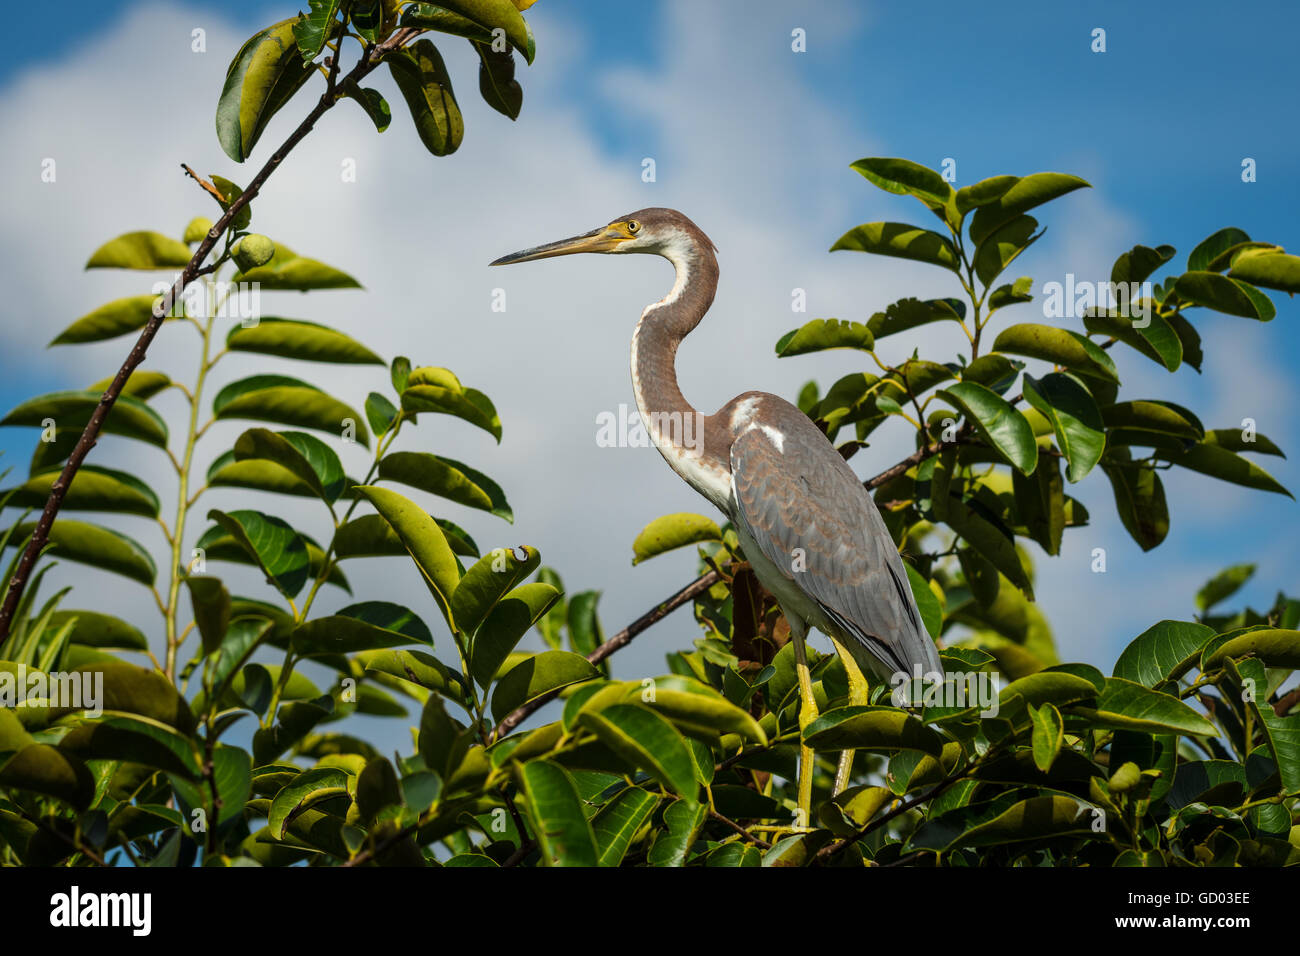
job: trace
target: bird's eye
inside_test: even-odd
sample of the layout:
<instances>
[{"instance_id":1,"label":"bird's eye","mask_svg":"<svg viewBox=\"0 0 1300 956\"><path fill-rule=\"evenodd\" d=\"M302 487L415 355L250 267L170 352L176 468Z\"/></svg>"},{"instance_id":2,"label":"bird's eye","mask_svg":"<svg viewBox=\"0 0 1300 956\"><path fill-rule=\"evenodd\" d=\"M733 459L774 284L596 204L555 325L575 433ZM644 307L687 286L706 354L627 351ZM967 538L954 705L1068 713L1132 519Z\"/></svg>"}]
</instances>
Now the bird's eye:
<instances>
[{"instance_id":1,"label":"bird's eye","mask_svg":"<svg viewBox=\"0 0 1300 956\"><path fill-rule=\"evenodd\" d=\"M632 220L627 223L627 228L629 233L635 235L639 231L640 227L639 222Z\"/></svg>"}]
</instances>

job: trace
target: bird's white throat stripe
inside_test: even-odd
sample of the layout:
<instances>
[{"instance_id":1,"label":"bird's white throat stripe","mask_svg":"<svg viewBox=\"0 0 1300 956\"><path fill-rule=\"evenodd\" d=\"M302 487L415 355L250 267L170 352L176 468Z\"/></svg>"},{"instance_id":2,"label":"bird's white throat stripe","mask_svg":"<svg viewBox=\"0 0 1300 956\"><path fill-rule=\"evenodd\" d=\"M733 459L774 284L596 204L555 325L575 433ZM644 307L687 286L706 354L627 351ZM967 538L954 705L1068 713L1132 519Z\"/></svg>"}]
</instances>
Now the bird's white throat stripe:
<instances>
[{"instance_id":1,"label":"bird's white throat stripe","mask_svg":"<svg viewBox=\"0 0 1300 956\"><path fill-rule=\"evenodd\" d=\"M756 420L761 398L749 398L738 404L733 411L730 423L732 434L738 436L749 431L757 429L772 443L779 453L784 453L784 433L774 426Z\"/></svg>"}]
</instances>

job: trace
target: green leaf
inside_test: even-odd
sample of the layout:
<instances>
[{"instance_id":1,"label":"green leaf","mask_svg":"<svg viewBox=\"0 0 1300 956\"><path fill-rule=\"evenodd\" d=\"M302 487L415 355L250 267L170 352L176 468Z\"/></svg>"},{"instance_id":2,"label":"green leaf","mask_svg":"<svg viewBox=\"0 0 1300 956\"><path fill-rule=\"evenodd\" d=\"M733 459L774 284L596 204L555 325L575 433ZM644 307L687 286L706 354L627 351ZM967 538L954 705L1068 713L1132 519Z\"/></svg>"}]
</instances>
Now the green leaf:
<instances>
[{"instance_id":1,"label":"green leaf","mask_svg":"<svg viewBox=\"0 0 1300 956\"><path fill-rule=\"evenodd\" d=\"M648 861L652 866L683 866L691 849L696 842L701 828L708 815L708 806L691 800L681 799L675 801L666 808L663 815L666 831L660 831L649 853Z\"/></svg>"},{"instance_id":2,"label":"green leaf","mask_svg":"<svg viewBox=\"0 0 1300 956\"><path fill-rule=\"evenodd\" d=\"M1185 302L1228 314L1267 322L1274 318L1276 309L1271 300L1248 282L1207 271L1189 271L1178 277L1174 286L1174 292Z\"/></svg>"},{"instance_id":3,"label":"green leaf","mask_svg":"<svg viewBox=\"0 0 1300 956\"><path fill-rule=\"evenodd\" d=\"M1241 429L1216 429L1205 431L1204 442L1222 447L1235 452L1252 452L1286 458L1284 453L1274 442L1263 435L1254 432L1246 433Z\"/></svg>"},{"instance_id":4,"label":"green leaf","mask_svg":"<svg viewBox=\"0 0 1300 956\"><path fill-rule=\"evenodd\" d=\"M116 573L151 587L156 577L156 567L148 551L135 540L119 532L91 524L58 517L50 530L49 541L56 556ZM20 545L35 529L35 521L19 524L9 544Z\"/></svg>"},{"instance_id":5,"label":"green leaf","mask_svg":"<svg viewBox=\"0 0 1300 956\"><path fill-rule=\"evenodd\" d=\"M184 243L153 231L137 231L123 234L99 247L87 262L85 268L117 268L139 270L183 269L190 261L192 253Z\"/></svg>"},{"instance_id":6,"label":"green leaf","mask_svg":"<svg viewBox=\"0 0 1300 956\"><path fill-rule=\"evenodd\" d=\"M1063 740L1063 723L1059 711L1050 703L1045 703L1040 707L1029 706L1032 727L1031 740L1031 748L1035 765L1046 774L1050 770L1060 751Z\"/></svg>"},{"instance_id":7,"label":"green leaf","mask_svg":"<svg viewBox=\"0 0 1300 956\"><path fill-rule=\"evenodd\" d=\"M449 602L460 581L460 568L443 532L434 519L413 502L396 492L373 486L357 486L355 491L371 503L392 528L414 560L439 608L451 626Z\"/></svg>"},{"instance_id":8,"label":"green leaf","mask_svg":"<svg viewBox=\"0 0 1300 956\"><path fill-rule=\"evenodd\" d=\"M243 45L230 65L216 111L216 125L219 142L227 155L236 162L243 162L249 155L273 115L284 106L315 72L313 64L303 62L294 39L294 27L300 18L294 17L279 22L257 33Z\"/></svg>"},{"instance_id":9,"label":"green leaf","mask_svg":"<svg viewBox=\"0 0 1300 956\"><path fill-rule=\"evenodd\" d=\"M999 286L989 294L988 302L990 315L996 310L1016 304L1028 303L1033 300L1032 290L1033 282L1032 277L1020 277L1012 283L1007 283Z\"/></svg>"},{"instance_id":10,"label":"green leaf","mask_svg":"<svg viewBox=\"0 0 1300 956\"><path fill-rule=\"evenodd\" d=\"M75 623L69 637L69 643L100 649L113 649L143 651L148 649L148 642L143 632L133 625L115 616L87 610L57 610L50 616L49 627L56 632L75 618Z\"/></svg>"},{"instance_id":11,"label":"green leaf","mask_svg":"<svg viewBox=\"0 0 1300 956\"><path fill-rule=\"evenodd\" d=\"M539 583L523 584L501 597L490 610L475 634L470 653L470 669L473 676L485 689L523 636L559 599L559 592L551 585Z\"/></svg>"},{"instance_id":12,"label":"green leaf","mask_svg":"<svg viewBox=\"0 0 1300 956\"><path fill-rule=\"evenodd\" d=\"M379 435L386 433L397 419L400 413L398 409L383 395L377 392L372 392L367 396L364 406L366 417L373 433Z\"/></svg>"},{"instance_id":13,"label":"green leaf","mask_svg":"<svg viewBox=\"0 0 1300 956\"><path fill-rule=\"evenodd\" d=\"M598 866L615 867L620 865L632 840L650 818L660 801L659 796L637 787L626 787L601 807L591 822L594 836L598 850Z\"/></svg>"},{"instance_id":14,"label":"green leaf","mask_svg":"<svg viewBox=\"0 0 1300 956\"><path fill-rule=\"evenodd\" d=\"M383 601L367 601L345 607L331 615L308 621L298 626L293 633L292 644L294 652L305 657L317 657L382 649L415 642L431 645L434 639L427 626L414 612L403 606Z\"/></svg>"},{"instance_id":15,"label":"green leaf","mask_svg":"<svg viewBox=\"0 0 1300 956\"><path fill-rule=\"evenodd\" d=\"M1008 462L1025 474L1032 474L1037 464L1037 448L1032 430L1025 418L1008 403L990 389L972 382L959 382L936 393L954 404L975 428L983 439Z\"/></svg>"},{"instance_id":16,"label":"green leaf","mask_svg":"<svg viewBox=\"0 0 1300 956\"><path fill-rule=\"evenodd\" d=\"M94 781L89 771L81 761L51 745L34 743L15 753L0 768L0 787L29 791L60 799L78 810L84 810L90 805L94 792Z\"/></svg>"},{"instance_id":17,"label":"green leaf","mask_svg":"<svg viewBox=\"0 0 1300 956\"><path fill-rule=\"evenodd\" d=\"M519 11L520 4L505 0L440 0L438 4L419 3L411 5L403 13L401 25L423 26L442 31L486 41L491 40L493 30L500 28L513 47L523 55L528 63L532 64L535 53L533 36ZM476 26L483 34L471 34L458 20L468 21Z\"/></svg>"},{"instance_id":18,"label":"green leaf","mask_svg":"<svg viewBox=\"0 0 1300 956\"><path fill-rule=\"evenodd\" d=\"M908 224L892 222L873 222L860 225L841 236L832 246L830 251L844 250L857 251L908 259L933 264L957 272L960 260L950 240L935 232Z\"/></svg>"},{"instance_id":19,"label":"green leaf","mask_svg":"<svg viewBox=\"0 0 1300 956\"><path fill-rule=\"evenodd\" d=\"M906 159L870 157L858 160L850 166L875 186L890 193L914 196L936 213L941 214L953 195L953 188L938 172Z\"/></svg>"},{"instance_id":20,"label":"green leaf","mask_svg":"<svg viewBox=\"0 0 1300 956\"><path fill-rule=\"evenodd\" d=\"M59 430L81 432L98 406L103 391L62 391L46 394L22 403L0 420L0 426L10 425L45 428L47 419L54 419ZM162 448L167 446L168 432L165 422L159 414L139 400L123 395L118 398L110 414L104 421L103 432L137 439Z\"/></svg>"},{"instance_id":21,"label":"green leaf","mask_svg":"<svg viewBox=\"0 0 1300 956\"><path fill-rule=\"evenodd\" d=\"M919 828L908 844L909 848L943 850L952 847L978 847L999 845L1073 834L1087 834L1091 832L1092 815L1084 805L1067 795L1035 796L1018 802L987 820L981 820L968 828L953 825L947 817L964 817L968 811L959 809Z\"/></svg>"},{"instance_id":22,"label":"green leaf","mask_svg":"<svg viewBox=\"0 0 1300 956\"><path fill-rule=\"evenodd\" d=\"M236 461L263 460L273 462L289 472L323 500L332 504L343 491L346 481L340 460L335 452L320 439L302 432L274 432L261 428L246 430L237 440L234 450Z\"/></svg>"},{"instance_id":23,"label":"green leaf","mask_svg":"<svg viewBox=\"0 0 1300 956\"><path fill-rule=\"evenodd\" d=\"M332 767L320 767L302 772L279 791L273 799L268 812L268 826L277 839L284 839L288 825L294 816L324 801L348 795L348 776L343 770Z\"/></svg>"},{"instance_id":24,"label":"green leaf","mask_svg":"<svg viewBox=\"0 0 1300 956\"><path fill-rule=\"evenodd\" d=\"M905 298L889 305L883 313L878 312L872 315L867 324L867 343L864 348L869 350L874 346L870 336L878 338L904 331L937 321L949 321L960 322L965 316L965 304L956 299L919 300L915 298Z\"/></svg>"},{"instance_id":25,"label":"green leaf","mask_svg":"<svg viewBox=\"0 0 1300 956\"><path fill-rule=\"evenodd\" d=\"M1129 644L1120 655L1114 667L1113 675L1149 687L1153 687L1184 672L1199 658L1201 650L1216 633L1210 628L1200 623L1165 620L1146 630Z\"/></svg>"},{"instance_id":26,"label":"green leaf","mask_svg":"<svg viewBox=\"0 0 1300 956\"><path fill-rule=\"evenodd\" d=\"M515 78L515 66L512 53L508 50L494 51L490 43L477 41L470 41L480 58L479 87L484 101L495 110L513 120L517 118L522 107L523 93L522 88Z\"/></svg>"},{"instance_id":27,"label":"green leaf","mask_svg":"<svg viewBox=\"0 0 1300 956\"><path fill-rule=\"evenodd\" d=\"M268 581L290 599L297 595L306 583L309 575L310 565L306 542L284 519L252 510L240 510L228 513L213 509L208 512L208 517L233 538L238 547L264 572ZM203 548L211 539L213 528L201 538L196 547Z\"/></svg>"},{"instance_id":28,"label":"green leaf","mask_svg":"<svg viewBox=\"0 0 1300 956\"><path fill-rule=\"evenodd\" d=\"M1040 447L1038 464L1032 476L1025 476L1016 470L1012 472L1012 488L1016 508L1029 537L1036 541L1051 555L1059 554L1066 521L1065 508L1066 504L1060 459ZM996 574L990 584L996 588Z\"/></svg>"},{"instance_id":29,"label":"green leaf","mask_svg":"<svg viewBox=\"0 0 1300 956\"><path fill-rule=\"evenodd\" d=\"M1162 483L1155 468L1125 462L1105 463L1101 466L1110 481L1115 496L1117 512L1125 528L1145 552L1151 550L1163 541L1169 530L1169 514Z\"/></svg>"},{"instance_id":30,"label":"green leaf","mask_svg":"<svg viewBox=\"0 0 1300 956\"><path fill-rule=\"evenodd\" d=\"M518 707L564 687L601 676L595 667L582 656L566 651L552 650L543 652L523 660L498 681L491 700L493 719L498 722Z\"/></svg>"},{"instance_id":31,"label":"green leaf","mask_svg":"<svg viewBox=\"0 0 1300 956\"><path fill-rule=\"evenodd\" d=\"M492 513L513 523L513 513L501 488L487 476L458 461L421 452L394 452L381 459L379 466L379 478L400 482L414 488L449 499L463 505Z\"/></svg>"},{"instance_id":32,"label":"green leaf","mask_svg":"<svg viewBox=\"0 0 1300 956\"><path fill-rule=\"evenodd\" d=\"M1159 733L1175 733L1214 737L1218 733L1212 724L1190 707L1175 697L1152 690L1137 683L1118 677L1109 677L1095 709L1076 705L1072 709L1085 717L1096 727Z\"/></svg>"},{"instance_id":33,"label":"green leaf","mask_svg":"<svg viewBox=\"0 0 1300 956\"><path fill-rule=\"evenodd\" d=\"M407 554L405 545L385 519L378 515L364 515L346 523L337 531L334 540L335 554L338 559L362 557L403 556ZM446 539L454 554L479 558L478 548L464 531L447 520L434 518L435 522L443 532Z\"/></svg>"},{"instance_id":34,"label":"green leaf","mask_svg":"<svg viewBox=\"0 0 1300 956\"><path fill-rule=\"evenodd\" d=\"M1172 258L1176 251L1173 246L1162 245L1153 249L1139 244L1119 256L1113 266L1110 281L1117 285L1121 283L1141 283L1147 280L1151 275Z\"/></svg>"},{"instance_id":35,"label":"green leaf","mask_svg":"<svg viewBox=\"0 0 1300 956\"><path fill-rule=\"evenodd\" d=\"M1101 415L1092 396L1082 384L1067 374L1052 372L1039 380L1026 373L1023 379L1025 400L1051 422L1058 446L1069 462L1067 476L1072 483L1082 480L1100 460L1105 448L1105 433Z\"/></svg>"},{"instance_id":36,"label":"green leaf","mask_svg":"<svg viewBox=\"0 0 1300 956\"><path fill-rule=\"evenodd\" d=\"M639 684L629 686L624 703L640 699L651 709L672 721L684 733L705 739L724 734L735 734L763 745L767 745L767 736L759 723L745 710L733 703L716 690L695 679L678 675L667 675L653 679L653 699L646 700L645 688Z\"/></svg>"},{"instance_id":37,"label":"green leaf","mask_svg":"<svg viewBox=\"0 0 1300 956\"><path fill-rule=\"evenodd\" d=\"M341 4L341 0L309 0L309 10L307 14L296 19L293 24L292 31L298 49L305 62L311 62L320 54L326 43L334 33L338 25L336 18Z\"/></svg>"},{"instance_id":38,"label":"green leaf","mask_svg":"<svg viewBox=\"0 0 1300 956\"><path fill-rule=\"evenodd\" d=\"M375 125L377 132L383 133L391 123L391 108L383 96L376 89L360 86L355 79L345 78L340 84L343 95L357 102Z\"/></svg>"},{"instance_id":39,"label":"green leaf","mask_svg":"<svg viewBox=\"0 0 1300 956\"><path fill-rule=\"evenodd\" d=\"M140 295L113 300L76 320L48 344L53 345L75 344L109 340L128 333L137 332L145 327L153 316L153 310L160 297L149 295Z\"/></svg>"},{"instance_id":40,"label":"green leaf","mask_svg":"<svg viewBox=\"0 0 1300 956\"><path fill-rule=\"evenodd\" d=\"M1210 649L1201 663L1202 670L1213 669L1229 658L1256 657L1267 667L1290 669L1300 668L1300 631L1267 627L1247 631Z\"/></svg>"},{"instance_id":41,"label":"green leaf","mask_svg":"<svg viewBox=\"0 0 1300 956\"><path fill-rule=\"evenodd\" d=\"M211 654L219 650L229 628L231 613L231 596L221 581L212 577L190 575L184 580L190 592L195 624L200 634L204 653Z\"/></svg>"},{"instance_id":42,"label":"green leaf","mask_svg":"<svg viewBox=\"0 0 1300 956\"><path fill-rule=\"evenodd\" d=\"M215 787L217 798L222 802L219 811L213 814L218 825L243 814L251 792L252 780L252 763L250 755L240 748L218 744L213 750L211 786L190 782L172 777L171 781L183 800L191 809L199 807L212 807L212 788Z\"/></svg>"},{"instance_id":43,"label":"green leaf","mask_svg":"<svg viewBox=\"0 0 1300 956\"><path fill-rule=\"evenodd\" d=\"M651 709L639 704L616 704L598 711L586 710L579 717L579 724L593 733L609 749L633 765L651 774L666 787L685 799L694 800L698 790L691 753L683 737L670 723Z\"/></svg>"},{"instance_id":44,"label":"green leaf","mask_svg":"<svg viewBox=\"0 0 1300 956\"><path fill-rule=\"evenodd\" d=\"M316 491L285 468L268 460L254 459L236 461L235 453L232 449L214 460L207 473L207 484L213 487L236 487L251 488L276 493L307 497L316 497Z\"/></svg>"},{"instance_id":45,"label":"green leaf","mask_svg":"<svg viewBox=\"0 0 1300 956\"><path fill-rule=\"evenodd\" d=\"M1203 614L1219 603L1237 592L1253 575L1256 569L1256 564L1238 564L1222 570L1207 582L1196 594L1196 604L1199 611Z\"/></svg>"},{"instance_id":46,"label":"green leaf","mask_svg":"<svg viewBox=\"0 0 1300 956\"><path fill-rule=\"evenodd\" d=\"M522 765L519 770L528 815L531 820L543 861L547 866L595 866L599 864L599 855L591 824L584 815L582 802L573 779L563 767L545 760L535 760Z\"/></svg>"},{"instance_id":47,"label":"green leaf","mask_svg":"<svg viewBox=\"0 0 1300 956\"><path fill-rule=\"evenodd\" d=\"M874 338L870 329L861 323L831 319L814 319L799 328L791 331L782 336L776 345L776 354L782 358L839 348L847 348L871 351L874 346Z\"/></svg>"},{"instance_id":48,"label":"green leaf","mask_svg":"<svg viewBox=\"0 0 1300 956\"><path fill-rule=\"evenodd\" d=\"M392 676L436 692L459 702L465 699L467 689L465 678L457 672L453 671L432 655L419 650L384 650L362 651L355 658L368 671Z\"/></svg>"},{"instance_id":49,"label":"green leaf","mask_svg":"<svg viewBox=\"0 0 1300 956\"><path fill-rule=\"evenodd\" d=\"M898 708L861 705L852 705L828 710L803 731L803 742L816 750L862 749L877 752L892 752L901 750L918 751L938 758L942 754L943 740L940 735L909 713Z\"/></svg>"},{"instance_id":50,"label":"green leaf","mask_svg":"<svg viewBox=\"0 0 1300 956\"><path fill-rule=\"evenodd\" d=\"M308 361L348 364L384 364L383 359L348 335L326 326L306 321L263 316L254 326L235 325L227 336L226 346L229 350L271 355Z\"/></svg>"},{"instance_id":51,"label":"green leaf","mask_svg":"<svg viewBox=\"0 0 1300 956\"><path fill-rule=\"evenodd\" d=\"M1039 359L1063 366L1079 373L1114 383L1120 382L1113 362L1105 352L1085 337L1073 331L1035 323L1021 323L1006 328L997 337L993 346L994 351L1026 356Z\"/></svg>"},{"instance_id":52,"label":"green leaf","mask_svg":"<svg viewBox=\"0 0 1300 956\"><path fill-rule=\"evenodd\" d=\"M993 281L1015 259L1035 242L1043 233L1038 230L1038 221L1029 216L1019 216L1005 223L979 242L974 253L973 265L977 277L986 287L991 286Z\"/></svg>"},{"instance_id":53,"label":"green leaf","mask_svg":"<svg viewBox=\"0 0 1300 956\"><path fill-rule=\"evenodd\" d=\"M107 659L72 669L74 674L83 674L98 681L102 675L102 694L98 702L104 711L119 711L140 716L172 727L183 734L188 734L194 729L195 721L188 704L169 680L160 671L136 666L126 661ZM67 706L51 708L51 719L78 712L81 708Z\"/></svg>"},{"instance_id":54,"label":"green leaf","mask_svg":"<svg viewBox=\"0 0 1300 956\"><path fill-rule=\"evenodd\" d=\"M597 609L601 591L589 590L574 594L569 600L566 619L571 647L576 651L584 655L591 655L604 641L604 636Z\"/></svg>"},{"instance_id":55,"label":"green leaf","mask_svg":"<svg viewBox=\"0 0 1300 956\"><path fill-rule=\"evenodd\" d=\"M434 156L444 156L454 152L460 145L464 132L463 118L451 88L451 81L441 56L432 42L421 38L410 46L392 50L383 56L406 102L421 141Z\"/></svg>"},{"instance_id":56,"label":"green leaf","mask_svg":"<svg viewBox=\"0 0 1300 956\"><path fill-rule=\"evenodd\" d=\"M1244 231L1235 227L1226 227L1215 232L1199 243L1188 257L1187 270L1198 271L1210 270L1211 263L1224 252L1233 247L1250 241L1249 235Z\"/></svg>"},{"instance_id":57,"label":"green leaf","mask_svg":"<svg viewBox=\"0 0 1300 956\"><path fill-rule=\"evenodd\" d=\"M1032 600L1032 585L1017 552L1013 538L1008 530L994 523L959 499L953 498L948 501L947 512L943 519L955 532Z\"/></svg>"},{"instance_id":58,"label":"green leaf","mask_svg":"<svg viewBox=\"0 0 1300 956\"><path fill-rule=\"evenodd\" d=\"M955 207L961 216L965 216L970 210L995 202L1019 181L1019 177L1008 175L998 175L957 190L955 197Z\"/></svg>"},{"instance_id":59,"label":"green leaf","mask_svg":"<svg viewBox=\"0 0 1300 956\"><path fill-rule=\"evenodd\" d=\"M987 387L999 394L1003 394L1011 385L1024 367L1024 363L996 353L986 353L973 361L960 372L961 380L974 382Z\"/></svg>"},{"instance_id":60,"label":"green leaf","mask_svg":"<svg viewBox=\"0 0 1300 956\"><path fill-rule=\"evenodd\" d=\"M524 557L519 559L512 548L499 548L492 551L467 570L451 596L450 605L455 628L465 636L471 636L478 630L490 613L508 593L530 575L540 565L540 553L535 549L523 545Z\"/></svg>"},{"instance_id":61,"label":"green leaf","mask_svg":"<svg viewBox=\"0 0 1300 956\"><path fill-rule=\"evenodd\" d=\"M232 281L236 283L258 283L263 291L305 291L350 288L362 288L355 278L342 271L310 258L299 256L282 243L276 242L273 258L263 265L236 273Z\"/></svg>"},{"instance_id":62,"label":"green leaf","mask_svg":"<svg viewBox=\"0 0 1300 956\"><path fill-rule=\"evenodd\" d=\"M1184 468L1239 485L1295 497L1266 471L1251 461L1215 444L1201 443L1181 451L1165 448L1156 449L1158 457Z\"/></svg>"},{"instance_id":63,"label":"green leaf","mask_svg":"<svg viewBox=\"0 0 1300 956\"><path fill-rule=\"evenodd\" d=\"M464 388L454 374L445 368L422 367L410 371L404 387L400 389L402 409L412 415L425 412L453 415L487 431L500 441L502 432L500 420L492 403L482 392L471 388Z\"/></svg>"},{"instance_id":64,"label":"green leaf","mask_svg":"<svg viewBox=\"0 0 1300 956\"><path fill-rule=\"evenodd\" d=\"M129 761L191 780L198 780L202 774L199 756L192 741L168 728L153 722L123 717L111 717L99 721L82 723L64 736L59 748L84 760L112 760Z\"/></svg>"},{"instance_id":65,"label":"green leaf","mask_svg":"<svg viewBox=\"0 0 1300 956\"><path fill-rule=\"evenodd\" d=\"M659 517L643 528L633 543L633 566L663 553L682 547L701 542L722 540L722 532L714 521L704 516L691 513L677 513Z\"/></svg>"},{"instance_id":66,"label":"green leaf","mask_svg":"<svg viewBox=\"0 0 1300 956\"><path fill-rule=\"evenodd\" d=\"M232 205L242 197L244 190L238 184L218 175L211 175L212 183L222 195L217 200L223 211L228 211ZM251 223L251 202L244 204L231 220L230 227L236 231L246 230Z\"/></svg>"},{"instance_id":67,"label":"green leaf","mask_svg":"<svg viewBox=\"0 0 1300 956\"><path fill-rule=\"evenodd\" d=\"M938 598L930 587L928 580L919 573L910 563L904 562L908 576L910 588L927 633L933 638L938 638L941 634L943 619L943 608Z\"/></svg>"},{"instance_id":68,"label":"green leaf","mask_svg":"<svg viewBox=\"0 0 1300 956\"><path fill-rule=\"evenodd\" d=\"M1018 180L994 200L982 205L977 209L971 222L969 231L972 240L978 245L1001 227L1029 210L1079 188L1091 186L1086 181L1070 175L1051 172L1033 174Z\"/></svg>"},{"instance_id":69,"label":"green leaf","mask_svg":"<svg viewBox=\"0 0 1300 956\"><path fill-rule=\"evenodd\" d=\"M1200 440L1204 434L1199 423L1186 417L1180 409L1167 403L1153 401L1138 400L1116 403L1105 407L1101 412L1102 420L1107 428L1146 431L1183 439Z\"/></svg>"},{"instance_id":70,"label":"green leaf","mask_svg":"<svg viewBox=\"0 0 1300 956\"><path fill-rule=\"evenodd\" d=\"M1227 277L1231 280L1248 283L1252 286L1258 286L1294 294L1300 291L1300 257L1278 251L1248 251L1234 259Z\"/></svg>"},{"instance_id":71,"label":"green leaf","mask_svg":"<svg viewBox=\"0 0 1300 956\"><path fill-rule=\"evenodd\" d=\"M364 419L354 409L317 388L294 378L278 375L255 375L230 383L219 391L213 401L214 417L221 420L237 418L267 421L278 424L311 428L340 436L350 422L358 443L369 448L369 436Z\"/></svg>"},{"instance_id":72,"label":"green leaf","mask_svg":"<svg viewBox=\"0 0 1300 956\"><path fill-rule=\"evenodd\" d=\"M157 371L136 369L124 384L121 394L144 402L173 384L171 378L165 373ZM110 376L88 386L87 391L101 393L107 391L115 376Z\"/></svg>"},{"instance_id":73,"label":"green leaf","mask_svg":"<svg viewBox=\"0 0 1300 956\"><path fill-rule=\"evenodd\" d=\"M1088 332L1111 336L1126 344L1165 367L1169 371L1175 371L1184 359L1184 348L1182 338L1169 319L1152 307L1145 318L1135 309L1129 309L1133 314L1127 317L1116 311L1089 310L1084 317L1084 325ZM1145 324L1139 323L1144 318Z\"/></svg>"},{"instance_id":74,"label":"green leaf","mask_svg":"<svg viewBox=\"0 0 1300 956\"><path fill-rule=\"evenodd\" d=\"M160 505L156 495L151 488L133 475L93 465L83 465L74 478L64 497L62 509L72 511L93 511L131 514L158 518ZM15 507L43 508L53 485L60 478L61 468L35 475L23 484L7 490L0 490L0 496L9 495L7 505Z\"/></svg>"}]
</instances>

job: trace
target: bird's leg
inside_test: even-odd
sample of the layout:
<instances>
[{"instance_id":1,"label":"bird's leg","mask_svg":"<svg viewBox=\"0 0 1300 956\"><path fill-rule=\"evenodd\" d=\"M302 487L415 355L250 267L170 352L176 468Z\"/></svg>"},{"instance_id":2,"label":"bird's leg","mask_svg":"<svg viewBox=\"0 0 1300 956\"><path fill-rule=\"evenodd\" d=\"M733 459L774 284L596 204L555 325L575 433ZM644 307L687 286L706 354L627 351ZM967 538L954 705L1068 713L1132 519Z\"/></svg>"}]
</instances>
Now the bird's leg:
<instances>
[{"instance_id":1,"label":"bird's leg","mask_svg":"<svg viewBox=\"0 0 1300 956\"><path fill-rule=\"evenodd\" d=\"M796 669L799 685L801 702L799 714L799 723L801 734L819 715L812 687L811 676L805 649L806 623L794 616L787 616L795 649ZM814 769L814 753L812 748L804 744L801 738L798 787L798 825L804 828L811 825L810 811L811 807Z\"/></svg>"},{"instance_id":2,"label":"bird's leg","mask_svg":"<svg viewBox=\"0 0 1300 956\"><path fill-rule=\"evenodd\" d=\"M856 661L843 645L831 638L845 668L849 685L849 705L866 705L869 701L869 685ZM832 793L836 795L845 790L850 782L855 751L850 749L841 752Z\"/></svg>"}]
</instances>

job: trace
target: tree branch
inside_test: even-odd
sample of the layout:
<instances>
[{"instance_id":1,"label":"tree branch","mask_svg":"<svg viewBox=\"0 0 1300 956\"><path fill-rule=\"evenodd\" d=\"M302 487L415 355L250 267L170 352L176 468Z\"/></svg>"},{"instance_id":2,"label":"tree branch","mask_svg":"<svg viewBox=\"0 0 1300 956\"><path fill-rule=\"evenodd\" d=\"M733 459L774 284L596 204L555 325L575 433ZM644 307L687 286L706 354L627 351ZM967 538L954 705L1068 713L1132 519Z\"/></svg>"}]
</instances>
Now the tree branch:
<instances>
[{"instance_id":1,"label":"tree branch","mask_svg":"<svg viewBox=\"0 0 1300 956\"><path fill-rule=\"evenodd\" d=\"M58 478L51 487L49 496L11 580L0 611L0 643L7 638L17 606L69 488L89 452L96 444L104 423L132 373L140 365L165 318L188 285L205 272L201 264L238 213L250 202L288 154L312 129L315 123L336 101L334 83L330 82L315 106L259 171L241 196L230 205L201 242L181 274L156 307L132 349L98 403ZM367 48L344 82L361 79L372 71L386 54L422 31L416 27L396 30L384 43Z\"/></svg>"}]
</instances>

